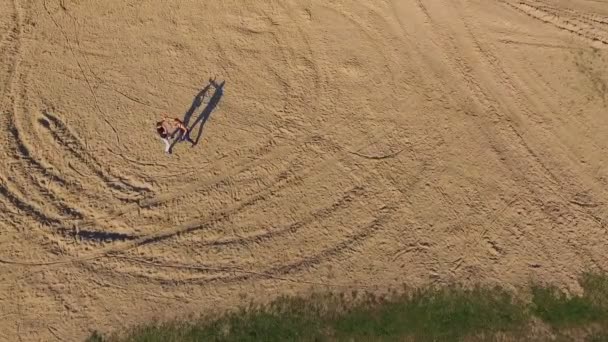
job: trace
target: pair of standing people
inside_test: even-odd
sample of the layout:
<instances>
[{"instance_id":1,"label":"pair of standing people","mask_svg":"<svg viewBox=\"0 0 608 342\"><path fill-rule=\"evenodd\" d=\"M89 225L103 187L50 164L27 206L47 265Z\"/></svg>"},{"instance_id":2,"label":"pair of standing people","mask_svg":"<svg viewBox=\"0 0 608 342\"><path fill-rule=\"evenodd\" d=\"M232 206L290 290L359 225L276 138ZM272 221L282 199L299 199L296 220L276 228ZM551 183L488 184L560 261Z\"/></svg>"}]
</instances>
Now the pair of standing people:
<instances>
[{"instance_id":1,"label":"pair of standing people","mask_svg":"<svg viewBox=\"0 0 608 342\"><path fill-rule=\"evenodd\" d=\"M169 137L173 138L178 132L179 134L177 138L180 141L189 141L194 147L195 143L189 136L189 131L182 121L177 118L170 118L166 115L163 115L162 119L156 123L156 129L159 136L165 143L165 152L170 154L172 145L169 140Z\"/></svg>"}]
</instances>

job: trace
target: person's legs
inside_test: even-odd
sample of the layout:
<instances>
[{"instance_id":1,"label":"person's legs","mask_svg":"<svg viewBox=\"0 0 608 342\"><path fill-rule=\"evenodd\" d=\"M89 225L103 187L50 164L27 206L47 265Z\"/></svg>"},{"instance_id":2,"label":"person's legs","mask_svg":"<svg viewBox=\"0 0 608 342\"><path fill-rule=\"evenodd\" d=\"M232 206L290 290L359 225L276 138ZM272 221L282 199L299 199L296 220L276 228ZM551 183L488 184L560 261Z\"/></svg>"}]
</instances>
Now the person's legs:
<instances>
[{"instance_id":1,"label":"person's legs","mask_svg":"<svg viewBox=\"0 0 608 342\"><path fill-rule=\"evenodd\" d=\"M185 136L184 140L186 140L191 143L192 147L193 146L197 143L191 139L189 135L190 134L185 134Z\"/></svg>"},{"instance_id":2,"label":"person's legs","mask_svg":"<svg viewBox=\"0 0 608 342\"><path fill-rule=\"evenodd\" d=\"M182 130L180 130L180 135L178 139L181 141L186 141L190 142L193 146L195 143L191 138L190 139L189 132Z\"/></svg>"},{"instance_id":3,"label":"person's legs","mask_svg":"<svg viewBox=\"0 0 608 342\"><path fill-rule=\"evenodd\" d=\"M170 149L171 145L168 139L166 138L161 138L161 139L165 144L165 153L170 153Z\"/></svg>"}]
</instances>

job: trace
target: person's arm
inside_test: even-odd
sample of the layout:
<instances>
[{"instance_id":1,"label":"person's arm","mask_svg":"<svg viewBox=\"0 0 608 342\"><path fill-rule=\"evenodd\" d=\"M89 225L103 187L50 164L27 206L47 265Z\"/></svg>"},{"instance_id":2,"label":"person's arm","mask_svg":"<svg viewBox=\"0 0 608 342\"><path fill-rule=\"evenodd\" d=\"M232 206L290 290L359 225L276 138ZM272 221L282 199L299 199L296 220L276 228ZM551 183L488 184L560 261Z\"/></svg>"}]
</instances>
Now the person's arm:
<instances>
[{"instance_id":1,"label":"person's arm","mask_svg":"<svg viewBox=\"0 0 608 342\"><path fill-rule=\"evenodd\" d=\"M188 132L188 128L184 125L183 124L180 119L175 118L174 121L178 128L183 130L183 131L187 133Z\"/></svg>"}]
</instances>

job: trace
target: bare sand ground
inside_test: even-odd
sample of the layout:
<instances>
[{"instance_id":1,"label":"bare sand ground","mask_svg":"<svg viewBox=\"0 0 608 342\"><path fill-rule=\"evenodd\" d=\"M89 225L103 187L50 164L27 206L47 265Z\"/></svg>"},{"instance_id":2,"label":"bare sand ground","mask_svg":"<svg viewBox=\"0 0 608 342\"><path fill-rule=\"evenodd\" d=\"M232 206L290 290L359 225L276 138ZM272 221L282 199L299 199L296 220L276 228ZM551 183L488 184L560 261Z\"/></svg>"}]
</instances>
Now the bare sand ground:
<instances>
[{"instance_id":1,"label":"bare sand ground","mask_svg":"<svg viewBox=\"0 0 608 342\"><path fill-rule=\"evenodd\" d=\"M280 1L22 0L0 0L0 157L0 341L73 341L84 338L92 328L107 332L154 319L168 319L201 312L219 312L250 301L264 302L282 294L300 294L315 289L380 289L452 282L498 284L514 290L531 281L553 282L577 292L576 276L584 269L608 269L606 220L608 216L608 137L608 2L599 0L553 1L546 0ZM185 118L199 144L177 143L172 156L165 155L153 125L162 113ZM216 76L224 91L204 87Z\"/></svg>"}]
</instances>

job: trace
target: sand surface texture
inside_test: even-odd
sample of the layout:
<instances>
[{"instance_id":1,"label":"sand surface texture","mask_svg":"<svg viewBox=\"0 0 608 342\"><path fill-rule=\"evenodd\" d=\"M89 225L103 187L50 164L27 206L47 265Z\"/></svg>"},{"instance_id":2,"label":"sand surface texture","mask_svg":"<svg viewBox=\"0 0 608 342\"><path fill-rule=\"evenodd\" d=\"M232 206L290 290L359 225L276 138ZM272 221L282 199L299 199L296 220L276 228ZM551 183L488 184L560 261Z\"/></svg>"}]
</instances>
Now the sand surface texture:
<instances>
[{"instance_id":1,"label":"sand surface texture","mask_svg":"<svg viewBox=\"0 0 608 342\"><path fill-rule=\"evenodd\" d=\"M264 302L282 294L300 294L313 289L376 289L452 282L498 284L514 289L530 281L550 281L577 292L576 275L584 269L608 269L607 242L608 184L608 2L597 0L462 0L304 1L0 0L0 341L71 341L84 338L92 328L108 332L155 318L166 319L202 312L219 312L250 301ZM168 156L153 126L163 113L185 120L198 144L178 143Z\"/></svg>"}]
</instances>

